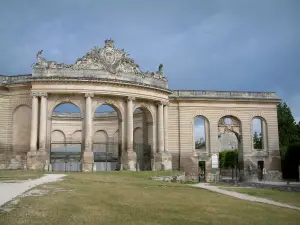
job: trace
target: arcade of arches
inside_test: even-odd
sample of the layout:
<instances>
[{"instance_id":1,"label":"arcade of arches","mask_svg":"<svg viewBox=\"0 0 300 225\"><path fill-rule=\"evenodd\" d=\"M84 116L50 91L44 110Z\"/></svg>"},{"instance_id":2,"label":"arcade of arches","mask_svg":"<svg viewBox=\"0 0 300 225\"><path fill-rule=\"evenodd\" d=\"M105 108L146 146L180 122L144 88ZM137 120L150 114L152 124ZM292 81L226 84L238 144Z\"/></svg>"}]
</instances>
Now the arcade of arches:
<instances>
[{"instance_id":1,"label":"arcade of arches","mask_svg":"<svg viewBox=\"0 0 300 225\"><path fill-rule=\"evenodd\" d=\"M195 90L170 90L162 63L158 66L158 70L153 72L141 71L140 66L122 49L117 49L113 40L105 40L103 47L95 47L76 60L73 64L67 64L49 61L42 57L42 50L36 54L37 61L33 64L32 74L12 76L0 76L0 89L3 96L0 100L0 112L2 116L0 122L0 169L41 169L53 171L81 171L85 172L115 170L183 170L188 177L198 176L203 167L205 180L209 181L215 171L212 156L229 149L237 149L239 153L240 178L247 180L257 179L257 170L263 168L267 169L267 180L281 180L281 162L279 150L277 111L276 106L281 100L272 92L217 91Z\"/></svg>"}]
</instances>

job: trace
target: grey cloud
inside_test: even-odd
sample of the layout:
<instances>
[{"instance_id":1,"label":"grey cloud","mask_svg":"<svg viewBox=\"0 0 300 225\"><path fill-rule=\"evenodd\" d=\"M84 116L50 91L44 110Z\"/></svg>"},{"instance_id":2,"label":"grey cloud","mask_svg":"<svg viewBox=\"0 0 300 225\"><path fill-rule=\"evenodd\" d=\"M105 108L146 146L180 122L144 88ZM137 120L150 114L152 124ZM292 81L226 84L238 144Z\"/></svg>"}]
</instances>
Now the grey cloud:
<instances>
[{"instance_id":1,"label":"grey cloud","mask_svg":"<svg viewBox=\"0 0 300 225\"><path fill-rule=\"evenodd\" d=\"M19 74L31 72L30 66L35 60L35 54L39 49L44 49L44 56L49 59L71 63L95 45L103 45L103 41L107 38L114 38L118 48L124 48L140 65L143 70L156 70L159 63L164 63L165 71L169 78L169 86L173 89L206 89L229 90L276 91L278 95L289 103L296 118L300 118L300 98L298 89L300 66L299 62L300 54L300 36L299 21L300 1L296 0L233 1L175 1L171 0L133 1L90 1L68 0L59 1L11 0L0 2L0 49L5 53L0 55L0 74Z\"/></svg>"}]
</instances>

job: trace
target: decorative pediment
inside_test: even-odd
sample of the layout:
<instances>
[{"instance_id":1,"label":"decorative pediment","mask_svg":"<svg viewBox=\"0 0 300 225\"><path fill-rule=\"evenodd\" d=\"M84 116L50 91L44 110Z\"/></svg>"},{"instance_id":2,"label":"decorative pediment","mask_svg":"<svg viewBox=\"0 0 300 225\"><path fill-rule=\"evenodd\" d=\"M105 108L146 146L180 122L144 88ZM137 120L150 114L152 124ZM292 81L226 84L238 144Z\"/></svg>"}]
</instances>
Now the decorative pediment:
<instances>
[{"instance_id":1,"label":"decorative pediment","mask_svg":"<svg viewBox=\"0 0 300 225\"><path fill-rule=\"evenodd\" d=\"M167 81L163 73L163 64L159 65L158 71L154 72L144 72L140 71L139 65L134 62L124 50L115 49L114 45L114 41L110 39L111 40L105 40L105 46L102 48L96 46L88 52L82 57L77 59L74 64L70 64L58 63L54 61L48 61L41 56L43 51L44 50L39 51L36 56L38 62L33 64L33 69L48 69L53 70L58 69L67 69L68 71L72 70L76 71L85 70L102 71L117 75L128 74L137 74L137 79L142 79L150 76L157 79L162 79Z\"/></svg>"}]
</instances>

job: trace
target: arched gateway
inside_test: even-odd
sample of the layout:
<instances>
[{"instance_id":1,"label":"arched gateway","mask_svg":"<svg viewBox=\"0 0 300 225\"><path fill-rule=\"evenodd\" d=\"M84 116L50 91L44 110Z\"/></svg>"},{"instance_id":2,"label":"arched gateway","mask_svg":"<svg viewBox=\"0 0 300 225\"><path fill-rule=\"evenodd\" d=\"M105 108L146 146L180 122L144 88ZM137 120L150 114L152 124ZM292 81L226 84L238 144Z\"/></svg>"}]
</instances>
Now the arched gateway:
<instances>
[{"instance_id":1,"label":"arched gateway","mask_svg":"<svg viewBox=\"0 0 300 225\"><path fill-rule=\"evenodd\" d=\"M113 40L106 40L103 48L96 47L77 60L75 64L69 65L48 61L41 57L41 50L37 55L38 62L33 65L33 75L34 80L32 86L33 100L31 148L35 154L45 154L46 161L29 161L28 166L30 168L45 166L53 170L63 170L62 168L73 171L76 169L68 169L72 157L80 160L76 166L80 165L80 171L125 170L149 170L157 168L172 169L171 156L165 149L164 141L167 136L167 129L164 129L164 111L167 107L168 97L171 92L168 89L167 80L163 73L161 65L157 72L142 72L137 64L122 50L115 49ZM79 112L57 113L51 114L57 106L63 103L71 103L79 107ZM134 136L136 127L142 128L142 143L135 143ZM41 151L37 151L37 139L44 140L39 142L38 149L46 149L46 144L50 145L50 156ZM98 112L97 109L105 105L113 108L113 112ZM141 116L134 113L138 104L141 110ZM39 103L38 97L40 92L44 92ZM35 114L40 107L40 115ZM38 159L44 158L39 155ZM169 156L166 162L166 155ZM36 135L38 130L40 134ZM50 116L51 120L47 120Z\"/></svg>"},{"instance_id":2,"label":"arched gateway","mask_svg":"<svg viewBox=\"0 0 300 225\"><path fill-rule=\"evenodd\" d=\"M114 40L106 40L104 47L95 47L73 64L67 64L48 61L42 57L42 50L37 53L37 62L33 64L33 73L29 75L11 76L0 76L0 89L3 95L0 101L0 111L4 119L0 121L0 169L14 168L41 169L59 171L84 171L88 172L114 170L183 170L191 178L209 181L217 166L211 157L226 149L238 149L240 175L245 179L257 179L256 173L258 165L265 168L267 172L267 180L279 180L281 175L276 104L280 101L273 92L249 92L186 90L168 90L168 81L164 74L162 63L155 72L143 72L124 50L115 49ZM99 109L103 107L111 110L105 111ZM77 111L72 111L72 106Z\"/></svg>"}]
</instances>

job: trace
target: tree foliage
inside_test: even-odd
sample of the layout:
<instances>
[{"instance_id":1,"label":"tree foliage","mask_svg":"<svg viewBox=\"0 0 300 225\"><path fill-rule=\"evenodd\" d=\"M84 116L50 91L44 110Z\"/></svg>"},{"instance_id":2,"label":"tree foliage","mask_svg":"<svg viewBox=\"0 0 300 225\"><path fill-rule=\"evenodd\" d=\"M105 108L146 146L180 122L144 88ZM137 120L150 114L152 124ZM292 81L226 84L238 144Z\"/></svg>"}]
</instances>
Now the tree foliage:
<instances>
[{"instance_id":1,"label":"tree foliage","mask_svg":"<svg viewBox=\"0 0 300 225\"><path fill-rule=\"evenodd\" d=\"M253 136L254 149L262 149L262 136L261 132L259 135L255 130L255 132Z\"/></svg>"},{"instance_id":2,"label":"tree foliage","mask_svg":"<svg viewBox=\"0 0 300 225\"><path fill-rule=\"evenodd\" d=\"M280 102L277 106L278 125L279 133L279 138L280 148L284 147L288 147L291 143L299 141L298 127L290 109L286 103L284 102Z\"/></svg>"},{"instance_id":3,"label":"tree foliage","mask_svg":"<svg viewBox=\"0 0 300 225\"><path fill-rule=\"evenodd\" d=\"M237 166L238 162L238 151L236 150L228 150L224 151L219 154L219 158L220 168L235 168Z\"/></svg>"}]
</instances>

